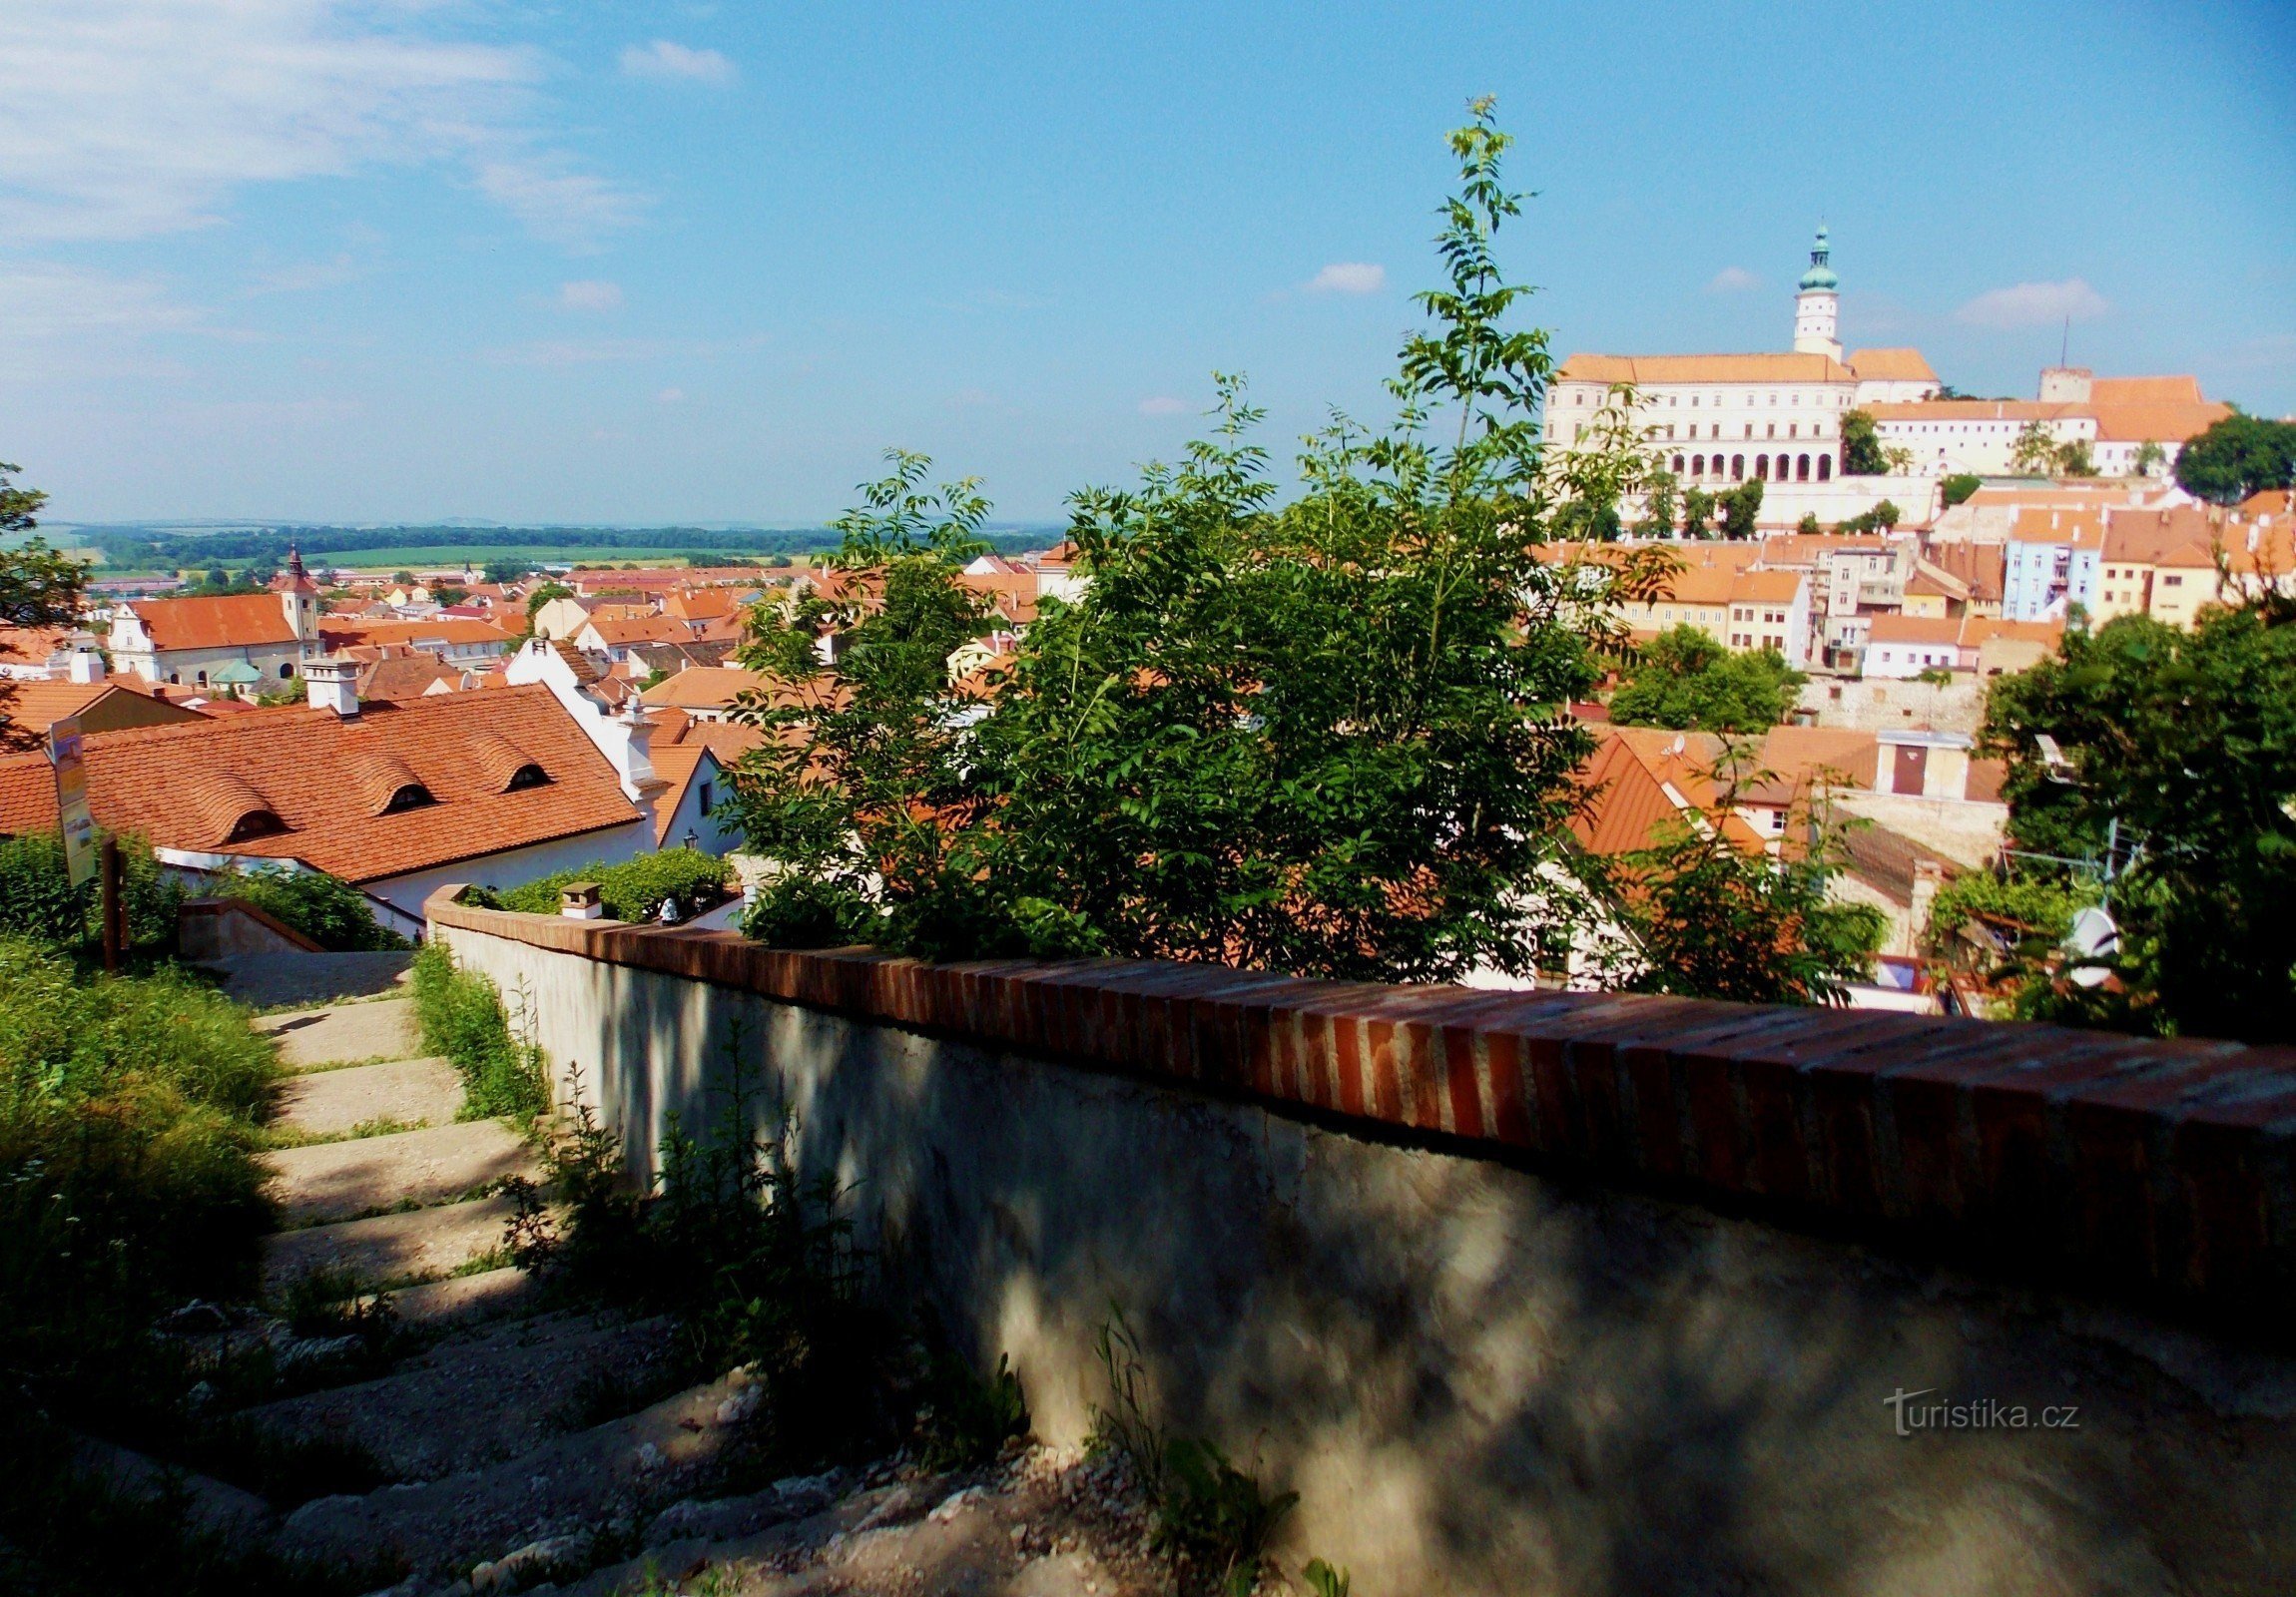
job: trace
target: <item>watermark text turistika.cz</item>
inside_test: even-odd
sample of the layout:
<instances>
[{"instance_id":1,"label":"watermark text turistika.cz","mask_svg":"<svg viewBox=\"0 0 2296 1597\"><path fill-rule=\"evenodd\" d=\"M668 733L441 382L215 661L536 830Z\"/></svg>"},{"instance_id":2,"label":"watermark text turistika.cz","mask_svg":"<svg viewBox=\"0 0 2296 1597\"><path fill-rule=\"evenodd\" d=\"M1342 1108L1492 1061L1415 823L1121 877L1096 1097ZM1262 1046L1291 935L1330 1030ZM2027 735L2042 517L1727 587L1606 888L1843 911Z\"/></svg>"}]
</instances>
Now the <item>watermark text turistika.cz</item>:
<instances>
[{"instance_id":1,"label":"watermark text turistika.cz","mask_svg":"<svg viewBox=\"0 0 2296 1597\"><path fill-rule=\"evenodd\" d=\"M1882 1405L1893 1410L1895 1433L1903 1438L1927 1431L2019 1430L2032 1429L2067 1430L2080 1428L2078 1404L2031 1406L1989 1398L1924 1400L1940 1389L1922 1388L1911 1391L1901 1388L1882 1400Z\"/></svg>"}]
</instances>

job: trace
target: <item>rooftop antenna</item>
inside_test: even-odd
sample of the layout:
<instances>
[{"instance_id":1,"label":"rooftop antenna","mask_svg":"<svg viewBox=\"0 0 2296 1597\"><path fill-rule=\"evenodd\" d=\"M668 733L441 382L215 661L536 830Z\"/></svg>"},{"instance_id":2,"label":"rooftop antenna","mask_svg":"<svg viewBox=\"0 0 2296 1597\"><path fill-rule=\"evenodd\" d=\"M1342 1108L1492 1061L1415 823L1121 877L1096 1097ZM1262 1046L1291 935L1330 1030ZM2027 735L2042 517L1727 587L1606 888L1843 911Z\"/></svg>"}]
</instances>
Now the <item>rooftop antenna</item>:
<instances>
[{"instance_id":1,"label":"rooftop antenna","mask_svg":"<svg viewBox=\"0 0 2296 1597\"><path fill-rule=\"evenodd\" d=\"M2059 364L2060 368L2066 365L2068 357L2069 337L2069 310L2065 314L2060 342L2060 357Z\"/></svg>"}]
</instances>

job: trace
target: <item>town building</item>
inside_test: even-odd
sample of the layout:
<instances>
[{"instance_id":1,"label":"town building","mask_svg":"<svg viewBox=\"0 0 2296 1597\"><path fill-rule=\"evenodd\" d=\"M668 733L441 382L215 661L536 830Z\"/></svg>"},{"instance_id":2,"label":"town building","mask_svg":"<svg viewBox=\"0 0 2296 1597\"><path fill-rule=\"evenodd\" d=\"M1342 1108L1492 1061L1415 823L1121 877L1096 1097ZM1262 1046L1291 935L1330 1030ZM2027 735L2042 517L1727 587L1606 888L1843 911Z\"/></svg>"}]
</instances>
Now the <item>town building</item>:
<instances>
[{"instance_id":1,"label":"town building","mask_svg":"<svg viewBox=\"0 0 2296 1597\"><path fill-rule=\"evenodd\" d=\"M322 652L318 585L308 576L297 552L290 548L288 561L265 593L208 597L127 599L113 605L108 647L116 669L131 671L149 681L206 686L218 672L229 666L241 666L269 684L293 679L307 661Z\"/></svg>"},{"instance_id":2,"label":"town building","mask_svg":"<svg viewBox=\"0 0 2296 1597\"><path fill-rule=\"evenodd\" d=\"M1807 513L1830 525L1863 513L1892 495L1909 522L1927 521L1937 508L1933 488L1875 478L1847 479L1843 470L1842 417L1853 408L1929 397L1942 383L1918 349L1878 348L1845 353L1838 336L1838 277L1830 265L1830 238L1821 227L1797 292L1791 350L1727 354L1624 355L1572 353L1555 372L1541 426L1549 448L1571 449L1600 436L1605 408L1617 404L1622 389L1634 397L1629 421L1661 465L1684 484L1715 491L1753 480L1767 484L1760 516L1766 525L1793 526Z\"/></svg>"},{"instance_id":3,"label":"town building","mask_svg":"<svg viewBox=\"0 0 2296 1597\"><path fill-rule=\"evenodd\" d=\"M546 688L535 686L361 706L352 691L349 663L314 660L305 663L307 703L177 725L94 734L82 746L91 808L100 827L146 836L166 865L196 875L234 869L310 867L347 879L367 893L378 920L402 930L419 926L423 899L447 879L511 886L571 865L632 857L655 848L662 827L652 806L660 785L635 793ZM57 824L53 776L43 755L0 757L0 834L50 829Z\"/></svg>"},{"instance_id":4,"label":"town building","mask_svg":"<svg viewBox=\"0 0 2296 1597\"><path fill-rule=\"evenodd\" d=\"M2145 445L2154 445L2158 457L2142 463L2142 471L2165 478L2183 444L2232 412L2230 406L2206 399L2193 375L2099 378L2083 367L2050 367L2041 371L2036 399L1936 399L1868 405L1882 443L1909 451L1914 474L2002 476L2035 469L2014 459L2018 441L2029 427L2038 427L2054 444L2087 446L2093 470L2104 477L2138 476Z\"/></svg>"}]
</instances>

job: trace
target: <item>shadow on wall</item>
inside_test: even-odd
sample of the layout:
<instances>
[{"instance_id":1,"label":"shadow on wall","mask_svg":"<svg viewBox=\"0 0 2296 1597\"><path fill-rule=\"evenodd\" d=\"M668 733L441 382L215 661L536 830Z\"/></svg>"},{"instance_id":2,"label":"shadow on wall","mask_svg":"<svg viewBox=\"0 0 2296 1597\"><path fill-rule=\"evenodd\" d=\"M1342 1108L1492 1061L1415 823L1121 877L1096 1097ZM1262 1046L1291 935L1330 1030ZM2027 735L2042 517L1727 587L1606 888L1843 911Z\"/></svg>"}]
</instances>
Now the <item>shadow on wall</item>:
<instances>
[{"instance_id":1,"label":"shadow on wall","mask_svg":"<svg viewBox=\"0 0 2296 1597\"><path fill-rule=\"evenodd\" d=\"M543 1044L558 1062L580 1061L590 1093L645 1162L670 1118L703 1131L737 1061L797 1115L793 1152L802 1174L836 1171L896 1299L928 1299L986 1366L1009 1350L1046 1438L1077 1441L1104 1391L1091 1342L1115 1303L1150 1348L1164 1420L1209 1434L1271 1483L1303 1492L1286 1542L1353 1567L1363 1592L2121 1592L2273 1589L2295 1563L2295 1367L2138 1321L1636 1194L1350 1135L1113 1076L878 1027L654 973L451 931L458 953L510 991L525 977ZM1919 1428L1924 1404L1989 1403L1960 1428Z\"/></svg>"}]
</instances>

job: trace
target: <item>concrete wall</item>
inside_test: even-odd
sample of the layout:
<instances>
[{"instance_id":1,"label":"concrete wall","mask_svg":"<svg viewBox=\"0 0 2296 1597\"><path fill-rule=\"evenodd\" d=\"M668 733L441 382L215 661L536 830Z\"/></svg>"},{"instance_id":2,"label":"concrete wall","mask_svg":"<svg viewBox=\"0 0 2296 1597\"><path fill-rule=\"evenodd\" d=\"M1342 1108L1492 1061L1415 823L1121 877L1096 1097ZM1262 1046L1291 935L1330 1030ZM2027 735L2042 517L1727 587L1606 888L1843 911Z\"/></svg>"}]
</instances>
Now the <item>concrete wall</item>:
<instances>
[{"instance_id":1,"label":"concrete wall","mask_svg":"<svg viewBox=\"0 0 2296 1597\"><path fill-rule=\"evenodd\" d=\"M1042 1436L1077 1441L1104 1394L1091 1339L1113 1301L1150 1348L1161 1411L1304 1495L1285 1544L1350 1565L1361 1593L1970 1593L2279 1591L2296 1563L2296 1361L2098 1300L1963 1272L1550 1162L1370 1123L1385 1103L1345 1116L1113 1074L1060 1057L871 1021L757 991L758 952L725 943L452 910L432 905L435 933L524 1007L553 1061L581 1067L586 1091L644 1159L669 1114L701 1124L734 1069L750 1070L793 1115L799 1170L839 1176L897 1296L930 1300L983 1362L1011 1353ZM1892 1393L2024 1406L2030 1429L1896 1430ZM1219 974L1230 990L1318 989L1379 1013L1380 991ZM1175 993L1208 978L1109 965L1125 992ZM949 972L986 1016L1007 965ZM1146 997L1119 1012L1130 1037L1181 1024ZM799 980L833 982L837 957L782 956ZM1566 1010L1584 1021L1652 1000L1592 999ZM1948 1024L1841 1017L1836 1027L1897 1029ZM917 968L878 967L876 991L902 990ZM1093 984L1102 967L1064 967L1067 992ZM1561 1000L1481 996L1473 1006L1544 1006ZM643 964L659 961L719 973L712 982Z\"/></svg>"}]
</instances>

